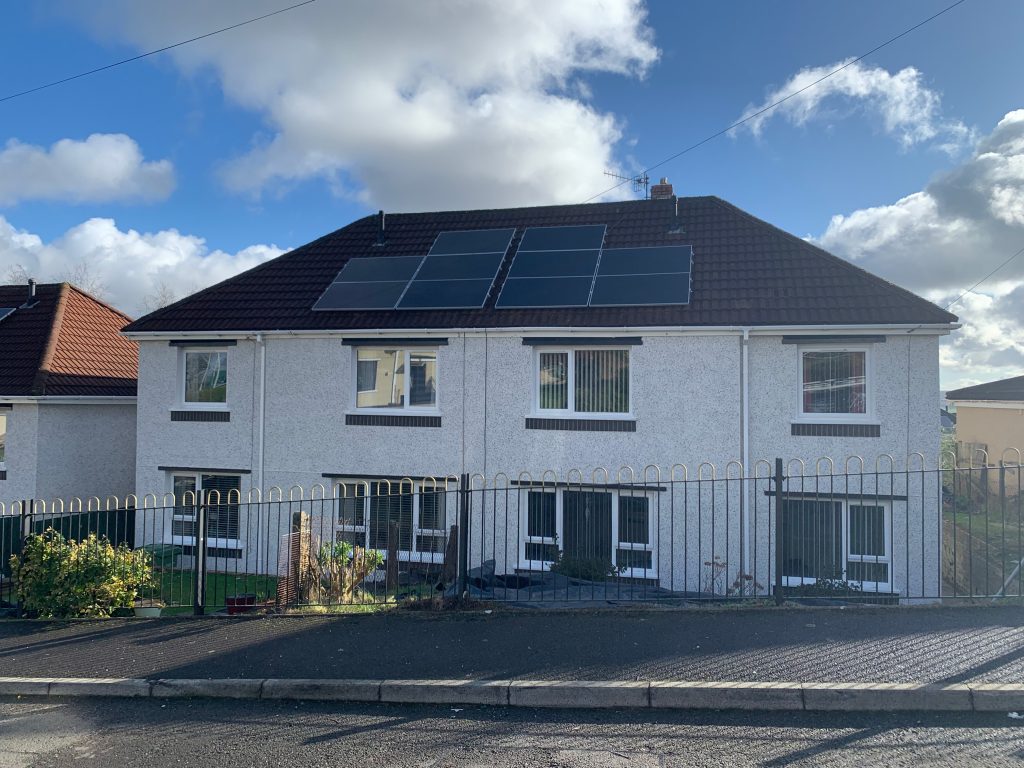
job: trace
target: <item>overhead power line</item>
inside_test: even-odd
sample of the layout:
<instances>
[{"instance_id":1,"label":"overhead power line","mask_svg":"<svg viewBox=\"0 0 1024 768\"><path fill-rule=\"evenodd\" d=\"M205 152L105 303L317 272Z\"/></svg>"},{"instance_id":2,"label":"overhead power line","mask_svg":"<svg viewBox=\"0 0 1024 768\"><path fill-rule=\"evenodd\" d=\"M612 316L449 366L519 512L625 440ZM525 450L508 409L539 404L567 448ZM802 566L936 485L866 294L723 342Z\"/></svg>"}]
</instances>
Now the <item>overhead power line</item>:
<instances>
[{"instance_id":1,"label":"overhead power line","mask_svg":"<svg viewBox=\"0 0 1024 768\"><path fill-rule=\"evenodd\" d=\"M971 293L983 283L1022 254L1024 254L1024 246L967 289L945 307L944 309L948 310L964 298L967 294Z\"/></svg>"},{"instance_id":2,"label":"overhead power line","mask_svg":"<svg viewBox=\"0 0 1024 768\"><path fill-rule=\"evenodd\" d=\"M733 123L727 127L645 168L639 175L645 175L657 168L682 156L727 133L753 119L769 111L800 94L806 91L900 39L967 1L957 0L957 1L925 19L830 72L811 83L793 92L765 107ZM618 183L582 202L587 203L613 191L627 182L628 179Z\"/></svg>"},{"instance_id":3,"label":"overhead power line","mask_svg":"<svg viewBox=\"0 0 1024 768\"><path fill-rule=\"evenodd\" d=\"M176 48L232 30L287 12L312 3L317 0L305 0L296 4L185 40L99 67L54 81L1 97L0 102L4 102L47 89L104 71Z\"/></svg>"}]
</instances>

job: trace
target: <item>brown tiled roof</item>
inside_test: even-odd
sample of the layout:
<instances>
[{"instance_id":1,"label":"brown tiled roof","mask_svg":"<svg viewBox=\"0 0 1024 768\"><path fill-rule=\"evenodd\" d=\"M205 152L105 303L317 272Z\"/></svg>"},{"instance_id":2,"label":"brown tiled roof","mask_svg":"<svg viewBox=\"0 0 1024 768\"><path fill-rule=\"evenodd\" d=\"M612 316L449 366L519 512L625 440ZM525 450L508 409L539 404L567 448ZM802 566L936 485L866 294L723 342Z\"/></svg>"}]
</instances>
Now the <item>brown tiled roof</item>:
<instances>
[{"instance_id":1,"label":"brown tiled roof","mask_svg":"<svg viewBox=\"0 0 1024 768\"><path fill-rule=\"evenodd\" d=\"M331 329L438 329L462 327L548 327L873 324L941 324L955 322L956 317L923 299L866 272L713 196L528 208L387 215L386 246L376 248L377 218L372 215L235 277L135 321L125 330L145 332ZM689 305L552 309L494 309L497 294L525 227L582 224L606 224L606 247L691 244L694 250L692 299ZM516 237L483 310L427 310L311 311L313 304L351 257L425 254L440 231L516 226Z\"/></svg>"},{"instance_id":2,"label":"brown tiled roof","mask_svg":"<svg viewBox=\"0 0 1024 768\"><path fill-rule=\"evenodd\" d=\"M985 383L946 392L946 400L965 400L1024 401L1024 375L991 382Z\"/></svg>"},{"instance_id":3,"label":"brown tiled roof","mask_svg":"<svg viewBox=\"0 0 1024 768\"><path fill-rule=\"evenodd\" d=\"M0 286L0 307L16 307L15 311L0 321L0 396L135 396L138 359L137 344L121 336L119 332L130 318L67 283L37 285L35 304L24 306L29 292L26 285Z\"/></svg>"}]
</instances>

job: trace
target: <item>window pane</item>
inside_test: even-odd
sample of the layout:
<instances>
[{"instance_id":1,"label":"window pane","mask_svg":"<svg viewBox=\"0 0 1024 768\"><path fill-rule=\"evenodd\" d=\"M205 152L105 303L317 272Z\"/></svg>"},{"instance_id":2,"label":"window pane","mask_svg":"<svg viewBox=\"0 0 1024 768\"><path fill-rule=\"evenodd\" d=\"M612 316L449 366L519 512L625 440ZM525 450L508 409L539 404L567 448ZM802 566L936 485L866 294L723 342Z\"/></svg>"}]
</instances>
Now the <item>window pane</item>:
<instances>
[{"instance_id":1,"label":"window pane","mask_svg":"<svg viewBox=\"0 0 1024 768\"><path fill-rule=\"evenodd\" d=\"M390 483L371 483L369 531L369 547L383 551L387 550L390 523L396 523L398 536L397 549L407 552L411 551L413 534L413 492L409 483Z\"/></svg>"},{"instance_id":2,"label":"window pane","mask_svg":"<svg viewBox=\"0 0 1024 768\"><path fill-rule=\"evenodd\" d=\"M553 539L557 536L556 519L556 495L552 492L542 492L530 491L527 498L528 508L527 536Z\"/></svg>"},{"instance_id":3,"label":"window pane","mask_svg":"<svg viewBox=\"0 0 1024 768\"><path fill-rule=\"evenodd\" d=\"M0 463L5 462L5 452L6 436L7 422L5 414L0 414Z\"/></svg>"},{"instance_id":4,"label":"window pane","mask_svg":"<svg viewBox=\"0 0 1024 768\"><path fill-rule=\"evenodd\" d=\"M585 413L627 413L629 408L629 350L576 350L575 355L575 411Z\"/></svg>"},{"instance_id":5,"label":"window pane","mask_svg":"<svg viewBox=\"0 0 1024 768\"><path fill-rule=\"evenodd\" d=\"M201 475L202 493L207 501L207 529L209 538L237 539L239 535L239 503L240 478L236 476L212 475Z\"/></svg>"},{"instance_id":6,"label":"window pane","mask_svg":"<svg viewBox=\"0 0 1024 768\"><path fill-rule=\"evenodd\" d=\"M409 398L410 406L421 407L433 407L436 403L436 351L422 352L410 352L410 394Z\"/></svg>"},{"instance_id":7,"label":"window pane","mask_svg":"<svg viewBox=\"0 0 1024 768\"><path fill-rule=\"evenodd\" d=\"M175 500L174 518L192 518L190 519L172 519L171 528L172 535L177 536L193 537L195 533L195 522L196 510L194 494L196 490L196 481L194 476L181 476L175 475L173 479L173 492Z\"/></svg>"},{"instance_id":8,"label":"window pane","mask_svg":"<svg viewBox=\"0 0 1024 768\"><path fill-rule=\"evenodd\" d=\"M841 579L843 575L841 503L837 502L813 500L785 500L782 507L782 534L783 556L782 571L784 576L817 579Z\"/></svg>"},{"instance_id":9,"label":"window pane","mask_svg":"<svg viewBox=\"0 0 1024 768\"><path fill-rule=\"evenodd\" d=\"M564 352L544 352L539 355L539 408L544 409L551 409L564 410L568 408L568 354Z\"/></svg>"},{"instance_id":10,"label":"window pane","mask_svg":"<svg viewBox=\"0 0 1024 768\"><path fill-rule=\"evenodd\" d=\"M558 553L557 546L554 544L527 542L525 546L525 559L529 561L544 562L554 562L557 558Z\"/></svg>"},{"instance_id":11,"label":"window pane","mask_svg":"<svg viewBox=\"0 0 1024 768\"><path fill-rule=\"evenodd\" d=\"M851 561L848 565L848 577L850 581L867 582L888 583L888 564L884 563L864 562Z\"/></svg>"},{"instance_id":12,"label":"window pane","mask_svg":"<svg viewBox=\"0 0 1024 768\"><path fill-rule=\"evenodd\" d=\"M562 548L566 557L605 562L610 566L612 554L612 494L607 492L566 490L563 494L563 535Z\"/></svg>"},{"instance_id":13,"label":"window pane","mask_svg":"<svg viewBox=\"0 0 1024 768\"><path fill-rule=\"evenodd\" d=\"M419 527L424 530L444 530L445 493L441 491L428 490L420 493Z\"/></svg>"},{"instance_id":14,"label":"window pane","mask_svg":"<svg viewBox=\"0 0 1024 768\"><path fill-rule=\"evenodd\" d=\"M377 389L377 383L378 359L357 360L357 390L359 393L372 392Z\"/></svg>"},{"instance_id":15,"label":"window pane","mask_svg":"<svg viewBox=\"0 0 1024 768\"><path fill-rule=\"evenodd\" d=\"M887 555L885 548L885 517L884 508L879 506L865 506L851 505L849 513L849 550L851 555L883 557Z\"/></svg>"},{"instance_id":16,"label":"window pane","mask_svg":"<svg viewBox=\"0 0 1024 768\"><path fill-rule=\"evenodd\" d=\"M373 362L375 369L375 380L373 388L364 391L360 388L357 392L357 408L404 408L405 372L405 352L401 350L392 350L360 348L357 352L357 389L359 385L359 371L360 363Z\"/></svg>"},{"instance_id":17,"label":"window pane","mask_svg":"<svg viewBox=\"0 0 1024 768\"><path fill-rule=\"evenodd\" d=\"M616 553L617 557L616 563L617 567L621 568L643 570L650 570L653 566L653 553L649 551L637 550L628 550L618 549Z\"/></svg>"},{"instance_id":18,"label":"window pane","mask_svg":"<svg viewBox=\"0 0 1024 768\"><path fill-rule=\"evenodd\" d=\"M866 355L863 351L803 352L802 362L803 374L803 413L844 414L866 414Z\"/></svg>"},{"instance_id":19,"label":"window pane","mask_svg":"<svg viewBox=\"0 0 1024 768\"><path fill-rule=\"evenodd\" d=\"M363 527L365 523L365 505L366 485L359 483L350 483L348 484L339 484L338 489L339 516L338 525L345 527Z\"/></svg>"},{"instance_id":20,"label":"window pane","mask_svg":"<svg viewBox=\"0 0 1024 768\"><path fill-rule=\"evenodd\" d=\"M618 535L620 543L650 544L649 517L649 500L645 497L639 497L619 496L619 512Z\"/></svg>"},{"instance_id":21,"label":"window pane","mask_svg":"<svg viewBox=\"0 0 1024 768\"><path fill-rule=\"evenodd\" d=\"M185 353L185 402L196 403L226 403L227 368L227 353L223 351L198 351Z\"/></svg>"}]
</instances>

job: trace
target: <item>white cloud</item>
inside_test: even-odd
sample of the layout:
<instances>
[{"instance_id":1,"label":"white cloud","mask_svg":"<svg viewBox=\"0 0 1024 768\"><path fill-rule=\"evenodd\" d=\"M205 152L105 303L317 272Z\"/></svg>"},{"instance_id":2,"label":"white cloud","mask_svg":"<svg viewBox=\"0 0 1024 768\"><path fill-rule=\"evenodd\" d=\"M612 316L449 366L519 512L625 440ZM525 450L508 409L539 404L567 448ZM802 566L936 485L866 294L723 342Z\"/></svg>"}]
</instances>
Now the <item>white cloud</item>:
<instances>
[{"instance_id":1,"label":"white cloud","mask_svg":"<svg viewBox=\"0 0 1024 768\"><path fill-rule=\"evenodd\" d=\"M952 170L937 177L924 188L889 205L867 208L834 217L816 243L879 275L918 292L945 306L1024 246L1024 109L1006 114L991 133L980 141L973 155ZM952 387L1024 374L1024 255L1020 256L952 307L965 325L945 343L942 360L944 385Z\"/></svg>"},{"instance_id":2,"label":"white cloud","mask_svg":"<svg viewBox=\"0 0 1024 768\"><path fill-rule=\"evenodd\" d=\"M145 161L137 143L125 134L92 134L83 141L62 139L48 148L21 143L13 138L0 151L0 205L14 205L25 200L44 200L70 202L153 201L166 199L176 186L173 164L169 160Z\"/></svg>"},{"instance_id":3,"label":"white cloud","mask_svg":"<svg viewBox=\"0 0 1024 768\"><path fill-rule=\"evenodd\" d=\"M155 298L171 295L178 297L223 280L281 254L283 250L273 245L253 245L233 254L219 250L209 251L203 238L182 234L173 229L150 233L120 230L112 219L92 218L72 228L51 242L44 242L38 235L16 229L8 220L0 215L0 282L7 282L8 275L29 275L42 282L65 280L84 282L104 299L128 314L136 316L151 307Z\"/></svg>"},{"instance_id":4,"label":"white cloud","mask_svg":"<svg viewBox=\"0 0 1024 768\"><path fill-rule=\"evenodd\" d=\"M499 206L580 201L609 186L603 170L617 167L612 152L624 129L616 117L592 107L583 77L598 72L640 77L657 58L641 0L515 0L414 2L383 0L370 3L318 3L172 51L171 57L188 74L212 67L228 99L263 115L272 132L268 138L254 138L252 150L225 163L221 177L235 191L257 192L319 176L328 180L335 191L383 207L404 209ZM105 0L73 8L98 32L146 49L280 7L271 0L209 3L204 0L137 4L128 0Z\"/></svg>"},{"instance_id":5,"label":"white cloud","mask_svg":"<svg viewBox=\"0 0 1024 768\"><path fill-rule=\"evenodd\" d=\"M811 84L847 63L848 60L825 66L802 69L781 86L770 91L761 104L748 106L741 119L756 115L733 133L746 128L759 137L770 119L779 116L800 127L811 121L835 117L841 107L848 111L859 107L881 119L881 127L886 133L895 137L905 149L924 142L935 142L937 147L951 153L958 151L972 136L972 132L960 121L944 119L941 114L941 96L924 85L921 72L912 66L892 74L883 68L868 66L857 62L762 114L757 114L775 102Z\"/></svg>"}]
</instances>

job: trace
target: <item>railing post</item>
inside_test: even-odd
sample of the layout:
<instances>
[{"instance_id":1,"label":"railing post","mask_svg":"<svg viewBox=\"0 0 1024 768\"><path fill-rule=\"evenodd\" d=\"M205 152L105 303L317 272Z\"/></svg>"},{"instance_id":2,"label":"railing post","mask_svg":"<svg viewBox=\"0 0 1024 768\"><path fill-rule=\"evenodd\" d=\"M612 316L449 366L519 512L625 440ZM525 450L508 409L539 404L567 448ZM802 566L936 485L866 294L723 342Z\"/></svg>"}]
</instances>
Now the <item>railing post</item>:
<instances>
[{"instance_id":1,"label":"railing post","mask_svg":"<svg viewBox=\"0 0 1024 768\"><path fill-rule=\"evenodd\" d=\"M783 544L782 537L783 527L782 522L783 518L782 511L783 462L782 458L776 458L775 466L774 485L775 519L775 547L774 596L776 605L782 605L784 601L783 589Z\"/></svg>"},{"instance_id":2,"label":"railing post","mask_svg":"<svg viewBox=\"0 0 1024 768\"><path fill-rule=\"evenodd\" d=\"M205 615L206 583L207 527L207 491L202 491L198 500L196 524L194 540L193 567L194 574L193 585L193 613L197 616Z\"/></svg>"},{"instance_id":3,"label":"railing post","mask_svg":"<svg viewBox=\"0 0 1024 768\"><path fill-rule=\"evenodd\" d=\"M34 510L34 499L30 500L23 500L21 506L19 524L19 535L17 544L18 550L16 554L20 557L23 555L26 537L31 534L32 514ZM18 606L18 616L23 618L27 614L19 599Z\"/></svg>"},{"instance_id":4,"label":"railing post","mask_svg":"<svg viewBox=\"0 0 1024 768\"><path fill-rule=\"evenodd\" d=\"M461 598L466 596L468 588L469 511L470 501L469 474L461 474L460 479L459 490L458 559L458 577L457 596Z\"/></svg>"}]
</instances>

